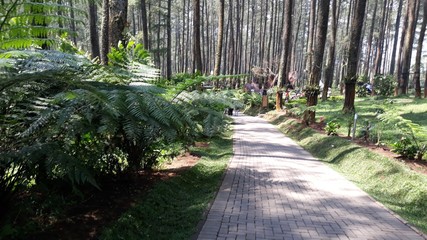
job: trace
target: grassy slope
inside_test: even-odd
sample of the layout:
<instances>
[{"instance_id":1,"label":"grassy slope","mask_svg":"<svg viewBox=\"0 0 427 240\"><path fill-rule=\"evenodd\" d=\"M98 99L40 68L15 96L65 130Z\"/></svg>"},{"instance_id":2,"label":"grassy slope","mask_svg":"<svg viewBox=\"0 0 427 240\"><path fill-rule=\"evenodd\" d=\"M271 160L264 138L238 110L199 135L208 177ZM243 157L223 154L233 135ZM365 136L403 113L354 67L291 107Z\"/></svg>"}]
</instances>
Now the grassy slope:
<instances>
[{"instance_id":1,"label":"grassy slope","mask_svg":"<svg viewBox=\"0 0 427 240\"><path fill-rule=\"evenodd\" d=\"M179 176L157 184L151 191L146 198L140 200L139 203L120 218L116 223L105 230L102 235L101 239L188 239L197 232L197 226L209 204L213 199L219 187L228 162L232 154L232 143L231 132L228 132L226 137L211 139L209 149L192 149L203 157L193 168L192 168Z\"/></svg>"},{"instance_id":2,"label":"grassy slope","mask_svg":"<svg viewBox=\"0 0 427 240\"><path fill-rule=\"evenodd\" d=\"M296 120L287 119L274 113L270 113L266 116L271 122L279 126L282 131L295 140L308 151L321 160L326 162L333 168L355 183L362 189L379 201L425 233L427 233L427 176L416 173L412 171L402 164L394 160L379 155L362 148L354 144L347 140L337 137L329 137L323 134L318 133L309 128L302 128Z\"/></svg>"},{"instance_id":3,"label":"grassy slope","mask_svg":"<svg viewBox=\"0 0 427 240\"><path fill-rule=\"evenodd\" d=\"M377 110L388 112L392 108L396 109L400 116L422 126L424 130L424 134L427 134L427 121L424 120L427 118L427 99L418 99L407 97L399 97L384 99L380 99L369 97L365 98L357 98L355 104L357 114L358 112L357 130L360 131L365 125L368 120L374 127L372 133L376 134L379 130L381 141L389 145L402 137L400 132L393 126L383 126L376 117ZM316 109L316 114L318 118L321 116L325 118L325 123L334 120L340 123L342 127L340 128L338 132L343 135L347 135L348 130L346 126L348 121L352 122L353 115L343 115L341 111L343 104L343 100L342 99L334 101L319 102L319 103ZM420 139L423 141L427 141L427 139Z\"/></svg>"}]
</instances>

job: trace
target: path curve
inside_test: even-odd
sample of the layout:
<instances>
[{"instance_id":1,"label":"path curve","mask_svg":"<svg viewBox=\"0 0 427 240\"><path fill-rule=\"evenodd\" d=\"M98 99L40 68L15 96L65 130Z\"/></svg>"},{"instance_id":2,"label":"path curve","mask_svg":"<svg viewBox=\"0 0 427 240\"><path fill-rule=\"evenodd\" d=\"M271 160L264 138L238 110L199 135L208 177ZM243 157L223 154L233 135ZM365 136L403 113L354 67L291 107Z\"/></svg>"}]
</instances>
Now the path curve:
<instances>
[{"instance_id":1,"label":"path curve","mask_svg":"<svg viewBox=\"0 0 427 240\"><path fill-rule=\"evenodd\" d=\"M212 239L344 239L406 239L410 240L425 239L378 203L373 200L363 191L321 162L317 160L293 141L278 131L276 127L259 118L244 116L234 117L234 154L221 187L211 208L198 238L199 240Z\"/></svg>"}]
</instances>

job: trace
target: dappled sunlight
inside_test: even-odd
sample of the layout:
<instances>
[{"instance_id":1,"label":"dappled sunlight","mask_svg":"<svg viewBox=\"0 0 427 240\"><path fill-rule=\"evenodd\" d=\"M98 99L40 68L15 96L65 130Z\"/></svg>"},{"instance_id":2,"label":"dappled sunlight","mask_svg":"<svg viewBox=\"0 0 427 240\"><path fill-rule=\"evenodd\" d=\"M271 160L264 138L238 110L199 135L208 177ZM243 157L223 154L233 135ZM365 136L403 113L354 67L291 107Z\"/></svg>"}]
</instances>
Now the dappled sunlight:
<instances>
[{"instance_id":1,"label":"dappled sunlight","mask_svg":"<svg viewBox=\"0 0 427 240\"><path fill-rule=\"evenodd\" d=\"M250 238L271 239L275 238L284 239L349 239L353 238L364 239L387 239L391 238L424 239L404 224L381 205L373 200L364 192L340 175L304 150L282 134L273 126L257 118L239 119L235 129L234 142L234 155L223 183L206 221L205 225L198 238ZM343 154L348 154L360 148L356 147Z\"/></svg>"}]
</instances>

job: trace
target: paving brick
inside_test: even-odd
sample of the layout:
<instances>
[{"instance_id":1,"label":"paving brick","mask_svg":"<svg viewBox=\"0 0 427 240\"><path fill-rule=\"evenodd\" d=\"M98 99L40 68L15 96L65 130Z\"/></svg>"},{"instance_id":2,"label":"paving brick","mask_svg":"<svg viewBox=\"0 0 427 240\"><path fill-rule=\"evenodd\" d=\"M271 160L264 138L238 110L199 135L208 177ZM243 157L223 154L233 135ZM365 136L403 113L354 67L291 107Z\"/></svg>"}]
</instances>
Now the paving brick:
<instances>
[{"instance_id":1,"label":"paving brick","mask_svg":"<svg viewBox=\"0 0 427 240\"><path fill-rule=\"evenodd\" d=\"M205 223L198 236L198 240L211 239L390 239L406 239L411 240L426 239L406 225L353 184L312 156L293 141L279 132L276 127L259 118L249 117L242 115L234 117L235 125L233 146L234 154L220 189L210 210Z\"/></svg>"}]
</instances>

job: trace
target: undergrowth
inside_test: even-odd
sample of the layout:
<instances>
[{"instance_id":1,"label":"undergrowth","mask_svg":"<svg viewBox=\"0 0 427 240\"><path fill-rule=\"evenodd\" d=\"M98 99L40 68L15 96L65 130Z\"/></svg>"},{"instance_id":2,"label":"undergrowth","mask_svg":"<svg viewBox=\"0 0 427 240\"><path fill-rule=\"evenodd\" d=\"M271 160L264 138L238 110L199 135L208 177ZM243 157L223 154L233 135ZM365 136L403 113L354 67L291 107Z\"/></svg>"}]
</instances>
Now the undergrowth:
<instances>
[{"instance_id":1,"label":"undergrowth","mask_svg":"<svg viewBox=\"0 0 427 240\"><path fill-rule=\"evenodd\" d=\"M208 204L212 201L219 187L228 162L232 154L232 144L231 131L228 131L223 137L211 138L209 148L205 149L190 149L194 152L202 156L201 160L193 167L189 170L178 176L166 181L161 182L155 186L145 198L141 199L133 208L128 211L115 223L105 229L100 239L190 239L197 231L198 222L203 218L204 211L208 208Z\"/></svg>"}]
</instances>

